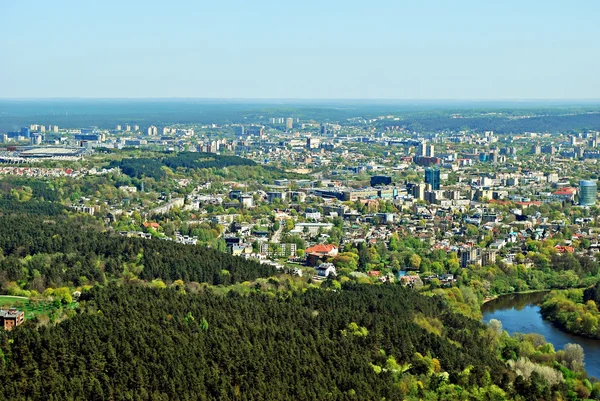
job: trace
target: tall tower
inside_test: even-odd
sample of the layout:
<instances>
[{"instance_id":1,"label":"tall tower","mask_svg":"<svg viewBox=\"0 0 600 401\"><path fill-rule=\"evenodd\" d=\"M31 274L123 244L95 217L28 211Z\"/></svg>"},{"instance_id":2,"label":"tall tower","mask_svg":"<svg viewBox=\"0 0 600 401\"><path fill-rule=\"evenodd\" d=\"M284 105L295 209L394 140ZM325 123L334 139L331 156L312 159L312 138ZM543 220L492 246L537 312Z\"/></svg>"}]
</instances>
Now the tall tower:
<instances>
[{"instance_id":1,"label":"tall tower","mask_svg":"<svg viewBox=\"0 0 600 401\"><path fill-rule=\"evenodd\" d=\"M439 190L440 188L440 170L436 168L427 168L425 171L425 183L431 185L432 189L435 190Z\"/></svg>"},{"instance_id":2,"label":"tall tower","mask_svg":"<svg viewBox=\"0 0 600 401\"><path fill-rule=\"evenodd\" d=\"M579 206L591 206L595 205L596 201L597 193L597 185L595 181L587 180L581 180L579 184L580 185L579 192Z\"/></svg>"}]
</instances>

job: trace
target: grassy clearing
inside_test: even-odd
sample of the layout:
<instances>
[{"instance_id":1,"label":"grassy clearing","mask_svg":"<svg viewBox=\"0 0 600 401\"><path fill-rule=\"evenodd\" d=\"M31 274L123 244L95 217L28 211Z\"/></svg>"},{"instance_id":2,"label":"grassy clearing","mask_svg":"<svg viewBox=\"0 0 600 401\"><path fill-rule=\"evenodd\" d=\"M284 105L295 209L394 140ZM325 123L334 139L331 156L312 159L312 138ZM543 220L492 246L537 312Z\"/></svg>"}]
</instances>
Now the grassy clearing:
<instances>
[{"instance_id":1,"label":"grassy clearing","mask_svg":"<svg viewBox=\"0 0 600 401\"><path fill-rule=\"evenodd\" d=\"M25 297L9 296L4 296L0 296L0 306L5 308L10 307L14 307L25 312L25 318L30 319L38 315L49 315L63 308L63 305L56 301L40 300L31 300ZM73 309L77 307L78 303L74 302L67 306L67 309Z\"/></svg>"}]
</instances>

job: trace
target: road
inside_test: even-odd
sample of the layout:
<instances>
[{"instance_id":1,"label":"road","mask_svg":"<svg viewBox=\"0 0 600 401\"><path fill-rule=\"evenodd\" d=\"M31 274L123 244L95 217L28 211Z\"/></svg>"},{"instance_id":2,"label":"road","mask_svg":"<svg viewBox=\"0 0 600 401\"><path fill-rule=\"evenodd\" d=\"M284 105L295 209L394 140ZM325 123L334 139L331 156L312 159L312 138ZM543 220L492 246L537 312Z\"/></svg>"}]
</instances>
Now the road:
<instances>
[{"instance_id":1,"label":"road","mask_svg":"<svg viewBox=\"0 0 600 401\"><path fill-rule=\"evenodd\" d=\"M273 235L270 240L271 243L279 243L280 241L281 234L283 229L283 224L284 223L280 222L280 226L278 230L277 231L273 233Z\"/></svg>"}]
</instances>

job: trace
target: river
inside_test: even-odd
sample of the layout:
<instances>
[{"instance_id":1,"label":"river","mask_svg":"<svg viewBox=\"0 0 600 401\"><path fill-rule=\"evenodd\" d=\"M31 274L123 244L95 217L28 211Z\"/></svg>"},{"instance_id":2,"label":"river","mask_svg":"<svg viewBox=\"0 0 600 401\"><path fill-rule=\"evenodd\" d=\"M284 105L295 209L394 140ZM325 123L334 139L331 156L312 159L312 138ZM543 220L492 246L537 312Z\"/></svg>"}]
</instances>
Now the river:
<instances>
[{"instance_id":1,"label":"river","mask_svg":"<svg viewBox=\"0 0 600 401\"><path fill-rule=\"evenodd\" d=\"M546 293L538 292L537 293L515 294L505 295L486 303L482 307L483 321L488 322L492 319L496 319L502 322L502 328L512 334L516 332L525 333L537 333L543 335L547 341L553 344L556 350L562 349L567 343L577 343L583 347L585 354L585 367L590 376L600 378L600 340L589 339L563 332L541 317L539 304Z\"/></svg>"}]
</instances>

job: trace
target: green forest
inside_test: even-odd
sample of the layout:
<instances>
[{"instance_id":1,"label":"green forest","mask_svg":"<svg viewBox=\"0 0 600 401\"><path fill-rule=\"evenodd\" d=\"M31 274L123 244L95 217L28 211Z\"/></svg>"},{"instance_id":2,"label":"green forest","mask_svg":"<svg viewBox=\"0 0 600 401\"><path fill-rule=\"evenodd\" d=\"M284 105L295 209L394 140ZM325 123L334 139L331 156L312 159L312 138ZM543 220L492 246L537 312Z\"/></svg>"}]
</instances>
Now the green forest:
<instances>
[{"instance_id":1,"label":"green forest","mask_svg":"<svg viewBox=\"0 0 600 401\"><path fill-rule=\"evenodd\" d=\"M217 155L212 153L190 152L181 152L177 153L165 153L155 158L147 158L143 157L133 158L126 158L119 161L114 161L110 163L109 167L119 167L123 173L133 178L151 177L157 180L163 179L168 175L164 167L174 170L181 168L187 169L206 168L216 168L221 169L225 167L236 166L254 166L255 162L235 156L231 156Z\"/></svg>"},{"instance_id":2,"label":"green forest","mask_svg":"<svg viewBox=\"0 0 600 401\"><path fill-rule=\"evenodd\" d=\"M76 316L57 325L36 330L24 325L11 332L0 332L0 399L95 400L193 400L228 399L297 400L301 399L364 400L426 399L431 400L547 400L595 396L598 389L579 377L578 355L569 350L557 352L538 338L511 339L499 330L450 311L441 297L426 297L403 287L392 285L373 286L348 283L336 291L315 289L299 292L264 293L257 289L245 297L234 292L222 297L209 290L196 294L174 289L158 289L135 285L96 287L82 295ZM518 369L531 368L527 374L517 376L503 360L510 358Z\"/></svg>"},{"instance_id":3,"label":"green forest","mask_svg":"<svg viewBox=\"0 0 600 401\"><path fill-rule=\"evenodd\" d=\"M105 283L114 277L129 281L138 279L151 280L159 278L167 281L183 280L187 282L202 282L212 284L229 284L273 275L276 271L272 266L261 264L255 261L245 260L207 247L189 246L163 240L122 237L116 233L106 232L94 225L95 221L91 216L55 216L51 218L20 215L0 215L0 274L5 291L14 295L27 295L32 291L43 292L47 287L78 286L96 283Z\"/></svg>"},{"instance_id":4,"label":"green forest","mask_svg":"<svg viewBox=\"0 0 600 401\"><path fill-rule=\"evenodd\" d=\"M600 313L597 306L600 302L600 283L597 284L584 290L580 289L572 289L564 291L553 291L545 297L544 301L541 308L541 312L544 317L566 331L586 337L600 339Z\"/></svg>"}]
</instances>

